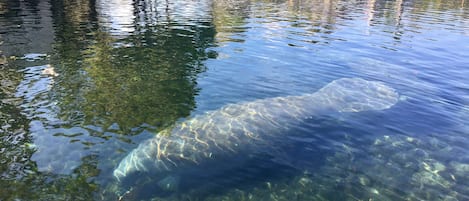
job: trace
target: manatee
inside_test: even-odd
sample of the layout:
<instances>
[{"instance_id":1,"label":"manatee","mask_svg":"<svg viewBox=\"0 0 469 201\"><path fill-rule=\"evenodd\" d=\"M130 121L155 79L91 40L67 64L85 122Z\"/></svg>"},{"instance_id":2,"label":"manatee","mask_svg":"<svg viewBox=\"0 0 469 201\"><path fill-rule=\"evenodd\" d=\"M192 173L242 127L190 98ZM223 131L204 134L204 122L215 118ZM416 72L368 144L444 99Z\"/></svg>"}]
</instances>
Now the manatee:
<instances>
[{"instance_id":1,"label":"manatee","mask_svg":"<svg viewBox=\"0 0 469 201\"><path fill-rule=\"evenodd\" d=\"M330 111L347 112L355 112L388 109L397 103L399 96L394 89L380 82L374 81L369 81L359 78L343 78L333 81L314 93L302 95L270 98L235 104L229 104L217 110L207 112L187 120L179 122L142 143L128 154L119 164L112 174L121 183L129 177L138 177L142 174L154 179L169 180L172 176L196 169L208 172L217 167L224 168L235 165L229 158L238 158L249 157L250 153L269 153L277 143L288 137L288 130L294 126L302 123L309 117Z\"/></svg>"}]
</instances>

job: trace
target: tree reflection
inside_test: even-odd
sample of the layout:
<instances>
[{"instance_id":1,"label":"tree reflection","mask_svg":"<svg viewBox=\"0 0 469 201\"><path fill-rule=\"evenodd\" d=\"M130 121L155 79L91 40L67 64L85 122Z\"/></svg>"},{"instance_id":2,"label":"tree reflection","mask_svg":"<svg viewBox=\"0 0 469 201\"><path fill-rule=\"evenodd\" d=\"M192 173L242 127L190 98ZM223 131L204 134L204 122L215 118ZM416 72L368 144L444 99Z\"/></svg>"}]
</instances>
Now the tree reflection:
<instances>
[{"instance_id":1,"label":"tree reflection","mask_svg":"<svg viewBox=\"0 0 469 201\"><path fill-rule=\"evenodd\" d=\"M214 20L214 25L217 31L216 37L218 42L227 42L231 41L236 42L241 42L243 39L237 39L232 37L233 34L245 32L248 29L244 26L247 24L246 20L249 16L249 11L250 1L246 0L239 1L215 0L213 3L213 9L212 13Z\"/></svg>"},{"instance_id":2,"label":"tree reflection","mask_svg":"<svg viewBox=\"0 0 469 201\"><path fill-rule=\"evenodd\" d=\"M20 178L27 174L29 170L31 172L34 165L29 159L33 150L28 148L28 146L32 141L31 137L27 135L29 120L22 114L20 109L17 107L20 100L14 96L15 90L16 87L21 80L21 73L18 73L4 65L0 65L0 78L1 82L0 89L0 151L1 158L0 167L0 180L12 180Z\"/></svg>"},{"instance_id":3,"label":"tree reflection","mask_svg":"<svg viewBox=\"0 0 469 201\"><path fill-rule=\"evenodd\" d=\"M91 80L92 84L90 88L84 95L86 101L82 104L86 124L99 125L106 129L113 124L117 124L123 131L145 124L158 127L170 125L179 118L188 116L195 105L194 97L198 92L196 80L198 74L205 70L202 61L207 58L205 49L210 46L214 35L214 30L212 24L204 23L188 26L188 25L165 22L173 26L159 25L147 25L135 28L141 33L119 40L115 39L107 32L96 32L96 43L89 48L89 56L85 61L88 66L84 69Z\"/></svg>"},{"instance_id":4,"label":"tree reflection","mask_svg":"<svg viewBox=\"0 0 469 201\"><path fill-rule=\"evenodd\" d=\"M55 89L55 95L61 108L59 116L73 125L90 125L126 134L138 134L140 125L149 128L158 128L172 124L179 118L188 116L195 105L194 97L198 92L196 80L197 75L205 70L202 63L207 57L205 50L212 44L215 32L210 19L192 23L190 18L181 20L177 10L159 9L149 8L156 5L153 1L140 1L136 3L121 1L110 1L88 2L75 7L73 2L54 3L55 24L57 25L56 53L52 59L61 76L56 79L61 87ZM106 9L123 7L134 11L115 14L112 9L109 13ZM157 2L158 6L164 6L164 2ZM141 11L139 15L134 14L136 10ZM66 8L74 8L69 12ZM157 16L157 20L150 17Z\"/></svg>"},{"instance_id":5,"label":"tree reflection","mask_svg":"<svg viewBox=\"0 0 469 201\"><path fill-rule=\"evenodd\" d=\"M7 56L22 56L27 53L36 53L41 52L46 53L51 51L50 44L53 40L52 34L53 30L52 23L51 25L50 11L46 9L41 9L41 7L46 7L48 3L43 0L27 0L23 1L8 0L0 2L0 49L4 50L4 54Z\"/></svg>"},{"instance_id":6,"label":"tree reflection","mask_svg":"<svg viewBox=\"0 0 469 201\"><path fill-rule=\"evenodd\" d=\"M93 192L98 188L93 179L98 173L96 157L92 155L82 158L83 163L74 170L74 174L67 176L48 173L40 172L35 162L31 158L35 152L34 140L29 129L31 121L24 113L20 107L22 100L15 96L16 88L20 84L23 74L16 71L14 64L0 64L0 77L1 81L0 90L0 183L0 200L93 200Z\"/></svg>"},{"instance_id":7,"label":"tree reflection","mask_svg":"<svg viewBox=\"0 0 469 201\"><path fill-rule=\"evenodd\" d=\"M94 192L96 192L99 186L94 181L94 179L99 172L97 173L96 160L93 156L83 158L83 164L77 167L73 175L56 175L48 173L33 171L21 178L15 178L15 180L7 180L2 178L0 181L0 198L7 200L80 200L87 201L96 199Z\"/></svg>"}]
</instances>

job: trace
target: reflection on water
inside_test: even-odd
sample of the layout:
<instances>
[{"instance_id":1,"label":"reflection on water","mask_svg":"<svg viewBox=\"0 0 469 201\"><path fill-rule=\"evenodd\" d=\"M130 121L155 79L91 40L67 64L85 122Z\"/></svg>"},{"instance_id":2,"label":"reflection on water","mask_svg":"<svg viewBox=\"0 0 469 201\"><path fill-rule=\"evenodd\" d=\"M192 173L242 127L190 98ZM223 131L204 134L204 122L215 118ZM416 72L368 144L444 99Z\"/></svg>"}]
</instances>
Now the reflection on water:
<instances>
[{"instance_id":1,"label":"reflection on water","mask_svg":"<svg viewBox=\"0 0 469 201\"><path fill-rule=\"evenodd\" d=\"M128 39L117 41L130 47L112 48L112 39L104 33L99 33L97 44L90 47L88 54L94 55L84 60L88 66L85 70L88 76L93 80L88 90L84 95L85 102L81 103L80 107L84 113L86 124L101 125L105 129L114 124L129 134L130 129L145 124L158 127L173 123L178 118L188 116L190 111L195 107L194 96L198 91L195 81L197 75L205 70L201 62L206 57L204 50L207 46L213 32L210 27L202 28L195 26L189 26L183 30L170 28L147 26L151 30ZM186 37L192 34L198 35L198 38ZM158 33L153 35L154 31ZM168 37L172 39L168 41Z\"/></svg>"},{"instance_id":2,"label":"reflection on water","mask_svg":"<svg viewBox=\"0 0 469 201\"><path fill-rule=\"evenodd\" d=\"M115 200L120 195L129 200L147 199L184 200L469 200L469 166L468 139L469 93L467 61L469 49L467 41L469 8L466 1L400 0L395 1L379 0L347 1L337 0L241 1L219 0L105 0L87 1L7 0L0 3L0 200ZM187 118L228 104L279 96L296 95L313 92L330 81L344 77L358 77L386 82L402 95L398 104L390 110L360 114L335 114L308 118L307 123L290 130L291 140L277 146L288 147L281 167L252 159L252 165L231 170L209 182L201 174L193 187L178 192L152 193L143 185L138 185L127 193L123 192L111 174L123 157L141 142L161 130ZM148 183L167 184L177 183L171 174L165 181L143 178Z\"/></svg>"},{"instance_id":3,"label":"reflection on water","mask_svg":"<svg viewBox=\"0 0 469 201\"><path fill-rule=\"evenodd\" d=\"M6 56L15 55L22 55L28 53L40 53L49 52L53 49L50 45L54 39L53 35L54 29L52 24L51 11L49 10L50 6L46 1L2 1L0 4L0 42L0 48Z\"/></svg>"},{"instance_id":4,"label":"reflection on water","mask_svg":"<svg viewBox=\"0 0 469 201\"><path fill-rule=\"evenodd\" d=\"M98 0L96 9L99 14L99 22L102 26L107 28L111 34L120 36L125 37L131 35L135 31L134 22L135 20L133 2L130 0Z\"/></svg>"}]
</instances>

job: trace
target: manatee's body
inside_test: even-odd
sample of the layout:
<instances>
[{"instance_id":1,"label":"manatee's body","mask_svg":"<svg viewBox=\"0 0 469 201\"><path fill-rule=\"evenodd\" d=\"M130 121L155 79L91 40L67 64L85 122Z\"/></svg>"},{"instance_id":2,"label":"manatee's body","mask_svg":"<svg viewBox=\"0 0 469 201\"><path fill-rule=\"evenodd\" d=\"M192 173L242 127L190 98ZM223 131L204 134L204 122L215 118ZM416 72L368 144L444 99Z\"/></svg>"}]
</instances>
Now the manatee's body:
<instances>
[{"instance_id":1,"label":"manatee's body","mask_svg":"<svg viewBox=\"0 0 469 201\"><path fill-rule=\"evenodd\" d=\"M144 142L126 156L114 171L114 175L120 182L134 173L145 172L156 177L189 170L205 164L214 164L218 161L225 161L230 157L248 157L247 154L254 151L258 152L272 146L286 136L287 130L294 124L303 122L306 118L316 114L321 111L357 112L359 111L388 109L398 101L398 94L391 88L379 82L369 81L358 78L343 78L332 82L315 93L298 96L290 96L265 99L239 104L231 104L221 108L179 123L173 127L162 132L158 135ZM235 165L220 162L219 166L226 166Z\"/></svg>"}]
</instances>

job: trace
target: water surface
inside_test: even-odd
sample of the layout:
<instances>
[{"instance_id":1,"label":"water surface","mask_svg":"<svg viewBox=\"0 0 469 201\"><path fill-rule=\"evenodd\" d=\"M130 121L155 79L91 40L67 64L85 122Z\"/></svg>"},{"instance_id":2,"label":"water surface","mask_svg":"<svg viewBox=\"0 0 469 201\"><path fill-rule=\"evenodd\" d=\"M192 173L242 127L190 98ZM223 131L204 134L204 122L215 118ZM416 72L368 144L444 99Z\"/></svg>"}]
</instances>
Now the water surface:
<instances>
[{"instance_id":1,"label":"water surface","mask_svg":"<svg viewBox=\"0 0 469 201\"><path fill-rule=\"evenodd\" d=\"M463 1L386 0L352 1L330 0L279 1L173 0L95 0L89 1L5 0L0 2L0 121L0 200L116 200L120 196L128 200L469 200L469 121L469 38L469 5ZM151 186L137 185L131 189L119 189L111 173L123 157L142 142L175 123L229 104L274 97L313 93L331 81L344 77L356 77L383 82L399 91L400 101L389 110L354 113L332 113L311 115L306 122L288 131L290 139L276 145L283 148L283 161L254 160L249 164L204 180L206 175L188 175L183 188L157 192Z\"/></svg>"}]
</instances>

